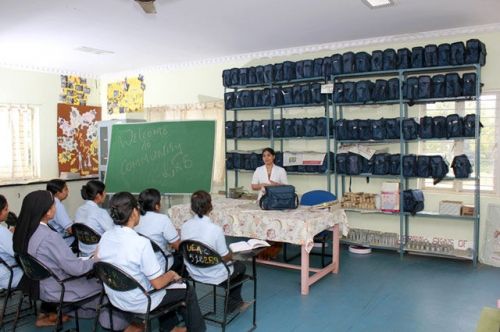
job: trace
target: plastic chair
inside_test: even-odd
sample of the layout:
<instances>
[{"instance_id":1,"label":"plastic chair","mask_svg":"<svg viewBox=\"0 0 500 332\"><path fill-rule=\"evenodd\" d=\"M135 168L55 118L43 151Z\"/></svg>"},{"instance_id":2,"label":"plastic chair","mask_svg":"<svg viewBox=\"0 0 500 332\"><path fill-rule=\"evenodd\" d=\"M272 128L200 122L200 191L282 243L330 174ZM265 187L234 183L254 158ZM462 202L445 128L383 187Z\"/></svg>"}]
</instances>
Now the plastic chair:
<instances>
[{"instance_id":1,"label":"plastic chair","mask_svg":"<svg viewBox=\"0 0 500 332\"><path fill-rule=\"evenodd\" d=\"M328 191L322 190L313 190L303 194L300 200L300 205L307 206L311 206L328 202L334 201L337 199L335 195ZM325 261L325 257L330 257L332 256L326 253L326 249L327 241L331 233L330 231L322 231L314 237L314 243L321 243L321 261L322 267L326 267ZM284 243L283 255L285 262L289 262L291 260L297 257L299 254L289 258L287 256L287 243ZM310 254L314 255L318 255L318 253L311 252Z\"/></svg>"},{"instance_id":2,"label":"plastic chair","mask_svg":"<svg viewBox=\"0 0 500 332\"><path fill-rule=\"evenodd\" d=\"M8 303L15 291L21 291L15 287L12 287L12 283L14 275L14 268L19 266L17 264L12 266L8 264L4 260L0 258L0 265L3 265L9 272L9 280L7 288L1 291L1 295L3 298L3 304L2 309L0 315L0 330L4 325L12 320L5 320L6 316L6 312ZM20 313L16 313L15 321L17 321L19 314ZM8 313L7 316L8 316L14 313Z\"/></svg>"},{"instance_id":3,"label":"plastic chair","mask_svg":"<svg viewBox=\"0 0 500 332\"><path fill-rule=\"evenodd\" d=\"M137 281L127 273L118 267L110 263L104 262L95 262L94 269L98 278L107 286L113 290L123 292L140 289L147 299L147 309L145 314L136 313L132 313L135 317L145 322L145 331L151 331L151 326L150 321L169 312L174 311L181 307L186 305L186 301L180 301L174 304L158 307L151 311L151 295L157 292L165 289L165 288L148 291ZM105 291L103 288L97 310L97 318L103 305ZM110 315L113 310L121 312L125 312L124 311L113 306L109 302L105 306L110 307ZM96 331L98 318L95 319L94 331ZM113 324L111 318L111 329L113 329Z\"/></svg>"},{"instance_id":4,"label":"plastic chair","mask_svg":"<svg viewBox=\"0 0 500 332\"><path fill-rule=\"evenodd\" d=\"M147 236L140 233L137 233L141 236L149 240L150 241L154 252L157 253L161 253L165 259L165 271L167 271L169 260L169 259L173 259L173 256L171 255L166 254L164 250L153 240Z\"/></svg>"},{"instance_id":5,"label":"plastic chair","mask_svg":"<svg viewBox=\"0 0 500 332\"><path fill-rule=\"evenodd\" d=\"M95 245L99 243L101 237L102 236L90 227L84 224L80 223L74 223L72 226L73 233L76 237L78 241L84 244L89 245Z\"/></svg>"},{"instance_id":6,"label":"plastic chair","mask_svg":"<svg viewBox=\"0 0 500 332\"><path fill-rule=\"evenodd\" d=\"M78 308L87 303L93 300L99 296L99 293L74 302L64 302L65 288L65 283L71 281L81 278L87 277L87 274L79 276L73 276L65 279L61 279L41 262L29 254L25 253L26 254L16 254L17 259L20 264L23 271L26 276L33 281L40 281L51 277L54 278L61 288L61 293L57 311L58 318L53 331L59 331L62 327L63 308L69 308L71 312L73 309L75 313L75 319L76 331L79 331ZM21 300L18 308L18 312L20 311L23 301Z\"/></svg>"},{"instance_id":7,"label":"plastic chair","mask_svg":"<svg viewBox=\"0 0 500 332\"><path fill-rule=\"evenodd\" d=\"M246 274L237 280L230 281L231 273L229 267L232 263L223 261L222 257L213 249L201 242L192 240L185 240L180 243L179 249L185 261L199 268L205 268L212 267L221 263L227 271L227 280L218 285L208 284L197 281L191 277L189 278L193 283L194 287L198 283L212 286L212 290L199 299L200 308L204 300L213 295L213 301L211 306L202 312L204 319L220 324L224 332L227 325L239 315L239 310L236 314L232 313L228 314L229 295L230 290L250 280L253 280L254 296L252 300L253 304L253 318L251 331L256 328L256 274L254 268L251 276ZM222 319L217 313L217 297L223 297L224 304L223 307ZM217 294L217 288L224 288L224 296ZM228 315L231 317L228 319Z\"/></svg>"}]
</instances>

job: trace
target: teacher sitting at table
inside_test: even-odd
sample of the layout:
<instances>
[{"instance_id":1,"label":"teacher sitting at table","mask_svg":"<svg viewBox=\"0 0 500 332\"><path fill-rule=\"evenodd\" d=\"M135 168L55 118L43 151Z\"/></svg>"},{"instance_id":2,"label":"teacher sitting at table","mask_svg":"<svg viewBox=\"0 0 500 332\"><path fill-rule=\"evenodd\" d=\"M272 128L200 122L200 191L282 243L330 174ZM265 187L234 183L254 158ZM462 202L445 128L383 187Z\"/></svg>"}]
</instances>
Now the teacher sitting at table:
<instances>
[{"instance_id":1,"label":"teacher sitting at table","mask_svg":"<svg viewBox=\"0 0 500 332\"><path fill-rule=\"evenodd\" d=\"M271 148L268 147L262 150L262 157L264 164L256 169L253 175L251 186L253 190L261 190L267 186L274 185L288 184L286 170L283 168L274 164L276 152Z\"/></svg>"},{"instance_id":2,"label":"teacher sitting at table","mask_svg":"<svg viewBox=\"0 0 500 332\"><path fill-rule=\"evenodd\" d=\"M258 198L259 200L263 194L266 186L270 186L288 184L286 170L283 168L274 164L276 152L271 148L268 147L262 150L262 157L264 164L256 169L253 175L251 186L253 190L260 190ZM264 249L258 256L258 258L267 260L276 258L281 250L282 246L282 243L276 242L271 242L271 247Z\"/></svg>"}]
</instances>

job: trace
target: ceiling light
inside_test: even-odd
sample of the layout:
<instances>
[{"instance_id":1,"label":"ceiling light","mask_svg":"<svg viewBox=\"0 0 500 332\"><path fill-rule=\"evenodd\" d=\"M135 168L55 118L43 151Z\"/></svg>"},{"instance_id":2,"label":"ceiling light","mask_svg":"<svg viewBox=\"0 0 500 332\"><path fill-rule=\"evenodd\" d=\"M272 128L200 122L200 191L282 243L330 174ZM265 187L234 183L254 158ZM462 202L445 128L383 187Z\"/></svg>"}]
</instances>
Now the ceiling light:
<instances>
[{"instance_id":1,"label":"ceiling light","mask_svg":"<svg viewBox=\"0 0 500 332\"><path fill-rule=\"evenodd\" d=\"M370 8L372 9L390 6L394 5L394 4L393 0L362 0L362 2Z\"/></svg>"},{"instance_id":2,"label":"ceiling light","mask_svg":"<svg viewBox=\"0 0 500 332\"><path fill-rule=\"evenodd\" d=\"M114 52L90 47L84 46L82 46L75 49L75 50L83 52L95 54L99 55L104 54L114 54Z\"/></svg>"}]
</instances>

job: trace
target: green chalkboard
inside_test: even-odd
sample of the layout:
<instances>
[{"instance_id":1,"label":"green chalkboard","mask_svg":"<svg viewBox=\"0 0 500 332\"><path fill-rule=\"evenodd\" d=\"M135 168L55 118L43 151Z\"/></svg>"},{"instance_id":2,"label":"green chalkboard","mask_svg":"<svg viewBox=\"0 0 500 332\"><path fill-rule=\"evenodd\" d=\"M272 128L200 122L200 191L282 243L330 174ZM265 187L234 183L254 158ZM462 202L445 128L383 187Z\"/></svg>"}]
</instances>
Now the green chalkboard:
<instances>
[{"instance_id":1,"label":"green chalkboard","mask_svg":"<svg viewBox=\"0 0 500 332\"><path fill-rule=\"evenodd\" d=\"M112 193L123 191L138 193L147 188L155 188L164 193L191 193L197 190L203 190L210 191L212 175L214 151L215 121L177 121L173 122L161 122L126 124L117 124L112 126L112 130L108 163L105 179L106 191Z\"/></svg>"}]
</instances>

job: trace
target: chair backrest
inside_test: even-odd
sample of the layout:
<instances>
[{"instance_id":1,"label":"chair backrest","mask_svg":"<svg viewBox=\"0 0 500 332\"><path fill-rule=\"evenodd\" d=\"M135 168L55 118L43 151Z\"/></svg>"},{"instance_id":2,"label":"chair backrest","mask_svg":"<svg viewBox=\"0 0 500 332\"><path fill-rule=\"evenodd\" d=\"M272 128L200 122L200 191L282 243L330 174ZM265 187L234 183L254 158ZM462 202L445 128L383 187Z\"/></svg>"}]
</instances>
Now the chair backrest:
<instances>
[{"instance_id":1,"label":"chair backrest","mask_svg":"<svg viewBox=\"0 0 500 332\"><path fill-rule=\"evenodd\" d=\"M84 224L80 223L74 223L72 226L73 232L76 236L79 242L83 243L84 244L91 245L98 244L102 235L99 234L94 230L90 227Z\"/></svg>"},{"instance_id":2,"label":"chair backrest","mask_svg":"<svg viewBox=\"0 0 500 332\"><path fill-rule=\"evenodd\" d=\"M29 279L36 281L40 281L48 278L54 276L48 268L41 262L32 256L26 253L17 253L16 255L17 259L20 264L23 271Z\"/></svg>"},{"instance_id":3,"label":"chair backrest","mask_svg":"<svg viewBox=\"0 0 500 332\"><path fill-rule=\"evenodd\" d=\"M209 267L222 263L227 267L220 254L213 249L206 245L201 242L192 240L185 240L180 243L179 249L185 261L189 263L194 266L202 268Z\"/></svg>"},{"instance_id":4,"label":"chair backrest","mask_svg":"<svg viewBox=\"0 0 500 332\"><path fill-rule=\"evenodd\" d=\"M335 195L328 191L322 190L312 190L314 191L310 191L303 194L300 201L300 205L311 206L328 202L334 201L337 199Z\"/></svg>"},{"instance_id":5,"label":"chair backrest","mask_svg":"<svg viewBox=\"0 0 500 332\"><path fill-rule=\"evenodd\" d=\"M162 248L153 240L147 236L140 233L137 233L141 236L149 240L152 246L154 252L156 253L160 253L164 256L167 261L167 267L168 265L168 256Z\"/></svg>"},{"instance_id":6,"label":"chair backrest","mask_svg":"<svg viewBox=\"0 0 500 332\"><path fill-rule=\"evenodd\" d=\"M140 283L127 273L114 265L106 262L99 261L94 264L94 269L98 278L106 285L110 288L116 291L128 291L140 288L145 295L147 292Z\"/></svg>"}]
</instances>

